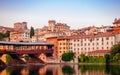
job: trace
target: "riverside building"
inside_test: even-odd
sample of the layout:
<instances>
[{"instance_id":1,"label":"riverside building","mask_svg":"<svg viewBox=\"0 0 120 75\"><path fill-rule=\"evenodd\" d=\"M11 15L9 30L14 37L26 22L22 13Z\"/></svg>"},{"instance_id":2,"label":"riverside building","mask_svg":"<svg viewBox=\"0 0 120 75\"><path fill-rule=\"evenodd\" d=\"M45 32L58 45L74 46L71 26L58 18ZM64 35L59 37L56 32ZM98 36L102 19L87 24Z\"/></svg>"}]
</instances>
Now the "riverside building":
<instances>
[{"instance_id":1,"label":"riverside building","mask_svg":"<svg viewBox=\"0 0 120 75\"><path fill-rule=\"evenodd\" d=\"M101 33L88 35L82 34L84 35L69 36L64 36L58 37L58 54L60 58L62 54L66 52L73 52L75 53L75 57L77 57L81 54L84 54L88 56L103 56L108 53L110 52L111 47L119 42L120 42L120 33L112 32L104 32L106 33ZM95 54L93 53L96 52Z\"/></svg>"}]
</instances>

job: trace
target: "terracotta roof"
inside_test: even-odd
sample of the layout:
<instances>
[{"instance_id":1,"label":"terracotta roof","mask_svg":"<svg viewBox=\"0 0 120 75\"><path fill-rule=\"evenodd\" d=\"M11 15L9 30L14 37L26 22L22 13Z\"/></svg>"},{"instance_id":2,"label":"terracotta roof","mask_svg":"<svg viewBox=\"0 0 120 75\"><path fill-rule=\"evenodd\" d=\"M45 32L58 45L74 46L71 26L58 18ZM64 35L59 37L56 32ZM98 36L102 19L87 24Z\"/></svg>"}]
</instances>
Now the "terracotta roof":
<instances>
[{"instance_id":1,"label":"terracotta roof","mask_svg":"<svg viewBox=\"0 0 120 75\"><path fill-rule=\"evenodd\" d=\"M103 33L93 34L88 35L84 34L78 35L66 36L62 36L57 38L60 39L72 39L75 38L73 39L77 38L75 39L82 38L92 38L103 37L107 37L114 36L114 35L119 33L115 32L105 32L107 33Z\"/></svg>"},{"instance_id":2,"label":"terracotta roof","mask_svg":"<svg viewBox=\"0 0 120 75\"><path fill-rule=\"evenodd\" d=\"M53 44L46 42L43 41L39 42L10 42L4 41L0 41L0 44L3 45L27 45L31 46L36 45L53 45Z\"/></svg>"},{"instance_id":3,"label":"terracotta roof","mask_svg":"<svg viewBox=\"0 0 120 75\"><path fill-rule=\"evenodd\" d=\"M110 50L94 50L96 51L91 51L87 53L110 53Z\"/></svg>"}]
</instances>

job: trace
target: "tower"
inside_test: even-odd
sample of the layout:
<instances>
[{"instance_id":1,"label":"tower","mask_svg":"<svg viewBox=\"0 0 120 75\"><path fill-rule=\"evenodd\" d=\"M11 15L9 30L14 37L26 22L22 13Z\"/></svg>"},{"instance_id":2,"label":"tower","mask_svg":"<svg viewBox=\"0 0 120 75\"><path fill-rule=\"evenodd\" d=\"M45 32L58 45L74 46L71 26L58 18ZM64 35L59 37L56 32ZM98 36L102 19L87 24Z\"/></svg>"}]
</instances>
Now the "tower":
<instances>
[{"instance_id":1,"label":"tower","mask_svg":"<svg viewBox=\"0 0 120 75\"><path fill-rule=\"evenodd\" d=\"M53 33L54 30L55 24L56 23L55 20L50 20L48 21L49 25L49 31L50 29Z\"/></svg>"},{"instance_id":2,"label":"tower","mask_svg":"<svg viewBox=\"0 0 120 75\"><path fill-rule=\"evenodd\" d=\"M120 19L115 18L114 22L113 23L114 26L116 27L120 27Z\"/></svg>"},{"instance_id":3,"label":"tower","mask_svg":"<svg viewBox=\"0 0 120 75\"><path fill-rule=\"evenodd\" d=\"M21 30L22 24L19 22L15 23L14 24L14 29L17 31Z\"/></svg>"},{"instance_id":4,"label":"tower","mask_svg":"<svg viewBox=\"0 0 120 75\"><path fill-rule=\"evenodd\" d=\"M27 22L22 22L22 29L25 30L27 29Z\"/></svg>"}]
</instances>

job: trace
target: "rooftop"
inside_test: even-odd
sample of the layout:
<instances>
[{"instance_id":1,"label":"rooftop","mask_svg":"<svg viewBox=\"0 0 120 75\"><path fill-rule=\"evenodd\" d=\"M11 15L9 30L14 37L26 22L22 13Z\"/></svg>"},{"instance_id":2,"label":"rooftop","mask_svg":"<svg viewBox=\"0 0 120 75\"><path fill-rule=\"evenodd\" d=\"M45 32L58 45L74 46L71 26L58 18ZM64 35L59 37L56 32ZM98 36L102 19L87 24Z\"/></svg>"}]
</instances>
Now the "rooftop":
<instances>
[{"instance_id":1,"label":"rooftop","mask_svg":"<svg viewBox=\"0 0 120 75\"><path fill-rule=\"evenodd\" d=\"M12 42L0 41L0 44L5 45L23 45L28 46L26 45L30 46L39 45L44 45L42 46L47 45L53 45L53 44L46 42Z\"/></svg>"},{"instance_id":2,"label":"rooftop","mask_svg":"<svg viewBox=\"0 0 120 75\"><path fill-rule=\"evenodd\" d=\"M109 53L111 51L109 50L97 50L89 52L90 53Z\"/></svg>"}]
</instances>

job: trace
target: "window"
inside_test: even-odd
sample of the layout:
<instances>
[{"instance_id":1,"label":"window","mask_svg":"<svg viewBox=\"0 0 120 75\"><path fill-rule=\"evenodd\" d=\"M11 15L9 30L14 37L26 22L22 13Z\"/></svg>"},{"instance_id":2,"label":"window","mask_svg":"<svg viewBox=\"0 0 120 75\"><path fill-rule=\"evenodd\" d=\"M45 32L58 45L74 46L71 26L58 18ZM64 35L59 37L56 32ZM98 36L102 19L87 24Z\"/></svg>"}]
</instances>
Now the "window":
<instances>
[{"instance_id":1,"label":"window","mask_svg":"<svg viewBox=\"0 0 120 75\"><path fill-rule=\"evenodd\" d=\"M61 54L61 51L60 52Z\"/></svg>"},{"instance_id":2,"label":"window","mask_svg":"<svg viewBox=\"0 0 120 75\"><path fill-rule=\"evenodd\" d=\"M106 37L106 40L109 40L109 37Z\"/></svg>"},{"instance_id":3,"label":"window","mask_svg":"<svg viewBox=\"0 0 120 75\"><path fill-rule=\"evenodd\" d=\"M109 44L107 41L107 46Z\"/></svg>"},{"instance_id":4,"label":"window","mask_svg":"<svg viewBox=\"0 0 120 75\"><path fill-rule=\"evenodd\" d=\"M61 46L60 49L62 49Z\"/></svg>"},{"instance_id":5,"label":"window","mask_svg":"<svg viewBox=\"0 0 120 75\"><path fill-rule=\"evenodd\" d=\"M108 50L108 47L107 48Z\"/></svg>"},{"instance_id":6,"label":"window","mask_svg":"<svg viewBox=\"0 0 120 75\"><path fill-rule=\"evenodd\" d=\"M86 43L83 44L86 46Z\"/></svg>"},{"instance_id":7,"label":"window","mask_svg":"<svg viewBox=\"0 0 120 75\"><path fill-rule=\"evenodd\" d=\"M83 48L80 49L83 50Z\"/></svg>"},{"instance_id":8,"label":"window","mask_svg":"<svg viewBox=\"0 0 120 75\"><path fill-rule=\"evenodd\" d=\"M101 48L104 49L104 47Z\"/></svg>"},{"instance_id":9,"label":"window","mask_svg":"<svg viewBox=\"0 0 120 75\"><path fill-rule=\"evenodd\" d=\"M98 46L97 49L99 49Z\"/></svg>"},{"instance_id":10,"label":"window","mask_svg":"<svg viewBox=\"0 0 120 75\"><path fill-rule=\"evenodd\" d=\"M71 45L71 43L68 44Z\"/></svg>"},{"instance_id":11,"label":"window","mask_svg":"<svg viewBox=\"0 0 120 75\"><path fill-rule=\"evenodd\" d=\"M90 42L92 42L92 39L90 39Z\"/></svg>"},{"instance_id":12,"label":"window","mask_svg":"<svg viewBox=\"0 0 120 75\"><path fill-rule=\"evenodd\" d=\"M113 45L113 42L111 42L111 45Z\"/></svg>"},{"instance_id":13,"label":"window","mask_svg":"<svg viewBox=\"0 0 120 75\"><path fill-rule=\"evenodd\" d=\"M96 44L99 45L99 43Z\"/></svg>"},{"instance_id":14,"label":"window","mask_svg":"<svg viewBox=\"0 0 120 75\"><path fill-rule=\"evenodd\" d=\"M73 41L76 42L76 40Z\"/></svg>"},{"instance_id":15,"label":"window","mask_svg":"<svg viewBox=\"0 0 120 75\"><path fill-rule=\"evenodd\" d=\"M60 45L62 45L61 42Z\"/></svg>"},{"instance_id":16,"label":"window","mask_svg":"<svg viewBox=\"0 0 120 75\"><path fill-rule=\"evenodd\" d=\"M94 44L95 43L91 44L94 45Z\"/></svg>"},{"instance_id":17,"label":"window","mask_svg":"<svg viewBox=\"0 0 120 75\"><path fill-rule=\"evenodd\" d=\"M102 37L102 41L105 41L103 39Z\"/></svg>"},{"instance_id":18,"label":"window","mask_svg":"<svg viewBox=\"0 0 120 75\"><path fill-rule=\"evenodd\" d=\"M100 38L95 39L98 41L99 39Z\"/></svg>"}]
</instances>

